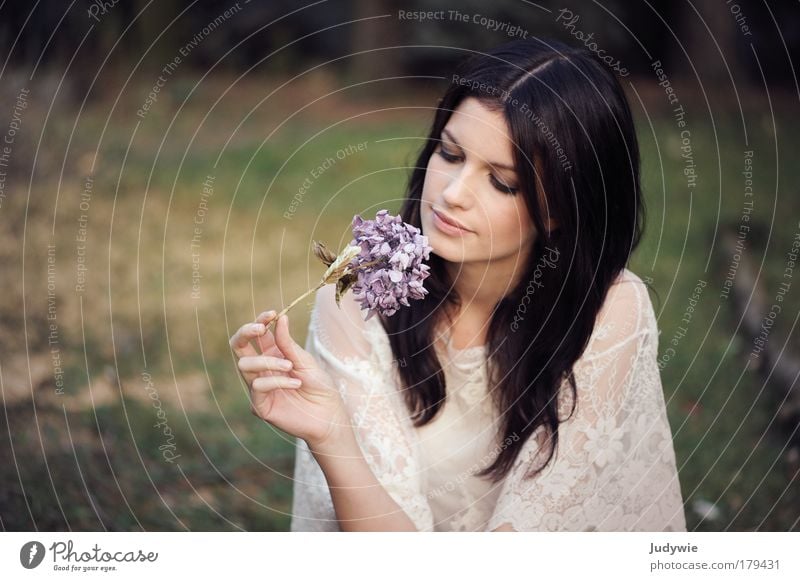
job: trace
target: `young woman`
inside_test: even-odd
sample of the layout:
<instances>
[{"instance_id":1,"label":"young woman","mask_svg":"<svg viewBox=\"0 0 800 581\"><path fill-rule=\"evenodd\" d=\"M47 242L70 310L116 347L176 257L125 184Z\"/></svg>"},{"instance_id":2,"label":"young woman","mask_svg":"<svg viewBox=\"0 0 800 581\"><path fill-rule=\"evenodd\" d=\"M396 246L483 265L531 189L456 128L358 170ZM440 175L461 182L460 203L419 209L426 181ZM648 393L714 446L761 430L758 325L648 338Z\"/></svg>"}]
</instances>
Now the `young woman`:
<instances>
[{"instance_id":1,"label":"young woman","mask_svg":"<svg viewBox=\"0 0 800 581\"><path fill-rule=\"evenodd\" d=\"M264 328L276 313L269 310L230 338L257 416L298 438L292 530L458 530L483 531L604 530L685 530L681 493L657 363L658 330L646 286L626 265L641 236L644 212L639 181L639 155L633 121L623 90L613 74L588 51L537 39L514 41L461 62L436 110L432 127L413 172L401 214L404 221L421 228L432 247L427 296L387 318L365 316L349 293L338 308L330 285L318 291L304 350L290 337L287 316L277 320L274 336Z\"/></svg>"}]
</instances>

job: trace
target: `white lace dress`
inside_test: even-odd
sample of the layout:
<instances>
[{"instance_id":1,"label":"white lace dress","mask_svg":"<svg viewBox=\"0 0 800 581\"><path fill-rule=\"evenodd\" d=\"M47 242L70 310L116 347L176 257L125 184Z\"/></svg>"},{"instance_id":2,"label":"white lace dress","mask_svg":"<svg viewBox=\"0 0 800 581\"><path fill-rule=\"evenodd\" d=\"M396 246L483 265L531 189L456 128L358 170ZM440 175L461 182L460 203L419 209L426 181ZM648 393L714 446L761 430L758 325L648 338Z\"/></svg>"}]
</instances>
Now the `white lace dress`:
<instances>
[{"instance_id":1,"label":"white lace dress","mask_svg":"<svg viewBox=\"0 0 800 581\"><path fill-rule=\"evenodd\" d=\"M524 478L538 451L536 437L529 438L504 481L494 484L473 474L490 463L506 442L499 439L487 388L486 346L457 350L445 331L435 346L446 377L447 401L439 415L427 425L415 429L403 402L397 368L407 362L394 360L388 337L376 316L367 321L349 292L343 299L341 311L335 304L332 284L319 290L309 325L306 348L333 377L351 413L359 445L378 480L421 531L489 531L505 525L519 531L686 531L682 499L657 362L658 331L649 293L637 275L626 269L609 291L586 351L573 368L577 385L578 408L570 419L560 424L557 454L543 472L532 478ZM324 475L303 440L297 440L291 531L340 531ZM567 415L571 407L571 389L561 389L559 414Z\"/></svg>"}]
</instances>

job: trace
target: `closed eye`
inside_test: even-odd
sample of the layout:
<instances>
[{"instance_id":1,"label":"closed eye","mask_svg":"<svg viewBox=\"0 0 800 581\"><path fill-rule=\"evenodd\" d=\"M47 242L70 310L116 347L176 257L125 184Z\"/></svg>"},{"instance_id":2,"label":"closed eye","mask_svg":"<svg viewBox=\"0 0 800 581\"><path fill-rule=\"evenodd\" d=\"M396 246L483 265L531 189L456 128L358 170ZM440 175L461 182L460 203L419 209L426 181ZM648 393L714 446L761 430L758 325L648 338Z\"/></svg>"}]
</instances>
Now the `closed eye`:
<instances>
[{"instance_id":1,"label":"closed eye","mask_svg":"<svg viewBox=\"0 0 800 581\"><path fill-rule=\"evenodd\" d=\"M498 180L493 175L489 174L490 180L497 189L507 194L514 195L518 192L518 188L513 187L505 184Z\"/></svg>"},{"instance_id":2,"label":"closed eye","mask_svg":"<svg viewBox=\"0 0 800 581\"><path fill-rule=\"evenodd\" d=\"M510 186L505 184L490 173L489 175L490 181L495 188L502 192L510 195L514 195L518 192L518 188ZM443 148L439 147L436 152L441 157L448 163L457 163L465 160L462 157L446 152Z\"/></svg>"},{"instance_id":3,"label":"closed eye","mask_svg":"<svg viewBox=\"0 0 800 581\"><path fill-rule=\"evenodd\" d=\"M459 161L463 161L463 158L459 157L460 156L450 154L445 151L440 147L437 152L443 159L449 163L454 163Z\"/></svg>"}]
</instances>

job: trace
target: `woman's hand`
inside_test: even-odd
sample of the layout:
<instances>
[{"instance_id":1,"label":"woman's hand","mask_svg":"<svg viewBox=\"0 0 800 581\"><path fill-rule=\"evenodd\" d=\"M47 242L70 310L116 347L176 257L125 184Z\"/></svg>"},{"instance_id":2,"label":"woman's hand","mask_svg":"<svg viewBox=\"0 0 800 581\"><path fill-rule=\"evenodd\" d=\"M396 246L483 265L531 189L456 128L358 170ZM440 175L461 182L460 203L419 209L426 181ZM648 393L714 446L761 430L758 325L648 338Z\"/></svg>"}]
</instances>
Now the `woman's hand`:
<instances>
[{"instance_id":1,"label":"woman's hand","mask_svg":"<svg viewBox=\"0 0 800 581\"><path fill-rule=\"evenodd\" d=\"M274 335L267 327L276 315L275 310L259 314L255 323L244 324L230 339L230 345L238 359L238 369L250 389L251 410L255 415L287 433L305 440L311 449L326 447L335 447L335 442L352 430L349 418L343 402L329 374L320 368L313 356L299 346L290 336L287 315L278 318ZM258 344L261 354L250 343L254 340Z\"/></svg>"}]
</instances>

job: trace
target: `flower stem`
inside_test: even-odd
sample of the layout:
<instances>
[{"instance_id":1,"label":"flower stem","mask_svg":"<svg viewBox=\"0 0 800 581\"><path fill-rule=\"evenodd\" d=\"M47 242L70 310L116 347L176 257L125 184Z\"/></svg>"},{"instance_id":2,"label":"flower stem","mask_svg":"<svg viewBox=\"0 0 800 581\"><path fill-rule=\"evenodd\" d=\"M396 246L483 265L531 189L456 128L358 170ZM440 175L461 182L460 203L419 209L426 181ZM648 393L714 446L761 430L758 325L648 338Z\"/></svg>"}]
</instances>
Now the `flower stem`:
<instances>
[{"instance_id":1,"label":"flower stem","mask_svg":"<svg viewBox=\"0 0 800 581\"><path fill-rule=\"evenodd\" d=\"M270 324L270 328L277 324L277 320L286 313L297 304L327 284L323 281L318 285L297 298L277 314Z\"/></svg>"},{"instance_id":2,"label":"flower stem","mask_svg":"<svg viewBox=\"0 0 800 581\"><path fill-rule=\"evenodd\" d=\"M323 279L318 285L297 298L277 314L268 327L271 329L277 324L277 320L283 315L287 313L290 309L310 295L318 290L327 284L332 284L336 282L335 280L327 282ZM379 263L382 259L380 256L378 259L361 265L357 270L361 270ZM340 274L347 274L351 272L355 272L355 270L348 270ZM342 275L336 275L340 278Z\"/></svg>"}]
</instances>

